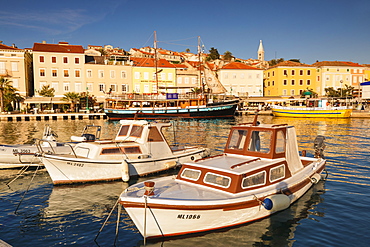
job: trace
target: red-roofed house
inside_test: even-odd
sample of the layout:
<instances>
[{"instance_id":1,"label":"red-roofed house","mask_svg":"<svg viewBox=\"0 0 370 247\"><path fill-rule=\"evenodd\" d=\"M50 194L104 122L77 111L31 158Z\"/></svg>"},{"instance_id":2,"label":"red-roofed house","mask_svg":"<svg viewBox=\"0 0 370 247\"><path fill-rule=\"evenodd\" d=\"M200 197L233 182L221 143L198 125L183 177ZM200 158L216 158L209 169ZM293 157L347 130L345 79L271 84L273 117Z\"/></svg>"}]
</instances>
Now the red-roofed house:
<instances>
[{"instance_id":1,"label":"red-roofed house","mask_svg":"<svg viewBox=\"0 0 370 247\"><path fill-rule=\"evenodd\" d=\"M226 89L228 94L244 97L248 96L251 97L263 96L263 70L253 67L247 65L243 63L237 62L232 62L225 65L220 69L218 71L218 78L223 85Z\"/></svg>"},{"instance_id":2,"label":"red-roofed house","mask_svg":"<svg viewBox=\"0 0 370 247\"><path fill-rule=\"evenodd\" d=\"M33 50L33 63L34 85L36 94L44 85L50 85L50 87L55 88L55 97L63 97L64 94L68 92L77 92L75 93L86 92L87 87L84 74L84 67L85 59L84 50L81 45L71 45L66 42L59 42L59 44L49 44L45 43L34 43Z\"/></svg>"},{"instance_id":3,"label":"red-roofed house","mask_svg":"<svg viewBox=\"0 0 370 247\"><path fill-rule=\"evenodd\" d=\"M157 75L158 81L156 78L156 67L155 60L151 58L139 58L131 57L130 60L132 64L132 92L142 94L149 94L161 92L166 93L172 93L177 91L174 89L176 86L176 66L167 61L163 59L159 59L157 63Z\"/></svg>"},{"instance_id":4,"label":"red-roofed house","mask_svg":"<svg viewBox=\"0 0 370 247\"><path fill-rule=\"evenodd\" d=\"M342 88L346 85L355 87L356 91L360 89L360 85L364 80L365 76L364 71L365 71L365 67L357 63L350 62L344 61L320 61L322 62L317 62L312 65L317 67L318 71L321 75L322 81L322 89L321 94L324 95L325 93L324 89L329 87L333 87L335 89Z\"/></svg>"}]
</instances>

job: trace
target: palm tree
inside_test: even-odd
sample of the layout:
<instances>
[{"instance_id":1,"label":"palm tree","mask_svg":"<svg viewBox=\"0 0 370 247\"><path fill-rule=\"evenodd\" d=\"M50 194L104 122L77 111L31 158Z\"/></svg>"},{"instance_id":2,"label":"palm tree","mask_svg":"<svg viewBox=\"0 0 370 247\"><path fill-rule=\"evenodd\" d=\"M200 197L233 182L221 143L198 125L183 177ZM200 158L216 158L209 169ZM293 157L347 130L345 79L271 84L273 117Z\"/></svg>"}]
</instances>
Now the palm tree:
<instances>
[{"instance_id":1,"label":"palm tree","mask_svg":"<svg viewBox=\"0 0 370 247\"><path fill-rule=\"evenodd\" d=\"M71 92L67 92L69 93L65 93L63 98L62 99L62 100L67 101L71 103L71 108L72 112L75 112L75 103L76 105L79 101L80 97L79 93Z\"/></svg>"},{"instance_id":2,"label":"palm tree","mask_svg":"<svg viewBox=\"0 0 370 247\"><path fill-rule=\"evenodd\" d=\"M16 91L15 88L11 85L11 81L3 77L0 77L0 112L4 112L4 110L5 94L10 91L14 93Z\"/></svg>"}]
</instances>

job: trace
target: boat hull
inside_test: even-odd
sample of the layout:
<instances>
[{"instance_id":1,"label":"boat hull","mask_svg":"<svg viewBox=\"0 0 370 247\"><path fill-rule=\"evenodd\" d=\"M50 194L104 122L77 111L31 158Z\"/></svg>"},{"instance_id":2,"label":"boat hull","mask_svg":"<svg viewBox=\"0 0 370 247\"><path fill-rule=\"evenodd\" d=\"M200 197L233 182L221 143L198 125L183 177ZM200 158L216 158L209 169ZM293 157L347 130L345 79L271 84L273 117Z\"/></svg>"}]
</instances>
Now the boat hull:
<instances>
[{"instance_id":1,"label":"boat hull","mask_svg":"<svg viewBox=\"0 0 370 247\"><path fill-rule=\"evenodd\" d=\"M216 104L202 107L184 108L167 109L147 108L143 108L137 109L133 108L127 109L112 109L108 108L104 110L106 114L110 120L131 119L156 119L179 118L194 118L198 119L205 118L231 118L235 116L235 112L237 107L237 101L231 104L219 105Z\"/></svg>"},{"instance_id":2,"label":"boat hull","mask_svg":"<svg viewBox=\"0 0 370 247\"><path fill-rule=\"evenodd\" d=\"M106 181L122 179L123 171L126 165L122 162L127 162L130 176L142 176L153 173L164 171L176 167L183 163L202 158L209 153L205 149L201 150L197 149L196 151L192 151L187 153L183 153L169 157L163 157L159 159L147 159L131 160L127 159L117 160L94 160L83 158L66 157L62 155L44 155L41 159L51 178L54 184L66 184L91 182Z\"/></svg>"},{"instance_id":3,"label":"boat hull","mask_svg":"<svg viewBox=\"0 0 370 247\"><path fill-rule=\"evenodd\" d=\"M258 193L250 193L244 196L225 198L221 200L215 199L207 201L194 199L188 200L182 200L178 198L174 200L164 198L162 202L158 197L157 192L154 190L155 195L152 200L151 196L143 197L139 200L134 201L126 199L125 192L121 195L121 203L141 233L146 238L172 237L180 235L199 233L236 226L267 217L283 209L267 210L260 204L266 196L271 195L278 194L282 192L288 196L290 200L289 206L305 194L314 184L309 177L321 173L325 166L325 160L306 167L297 178L291 179L283 183L285 187L278 188L278 187ZM156 181L156 187L162 183ZM291 185L286 187L287 183Z\"/></svg>"},{"instance_id":4,"label":"boat hull","mask_svg":"<svg viewBox=\"0 0 370 247\"><path fill-rule=\"evenodd\" d=\"M285 107L277 108L273 107L272 110L272 114L277 117L286 117L307 118L348 118L350 117L352 113L352 109L344 108L321 109L319 108L293 108Z\"/></svg>"}]
</instances>

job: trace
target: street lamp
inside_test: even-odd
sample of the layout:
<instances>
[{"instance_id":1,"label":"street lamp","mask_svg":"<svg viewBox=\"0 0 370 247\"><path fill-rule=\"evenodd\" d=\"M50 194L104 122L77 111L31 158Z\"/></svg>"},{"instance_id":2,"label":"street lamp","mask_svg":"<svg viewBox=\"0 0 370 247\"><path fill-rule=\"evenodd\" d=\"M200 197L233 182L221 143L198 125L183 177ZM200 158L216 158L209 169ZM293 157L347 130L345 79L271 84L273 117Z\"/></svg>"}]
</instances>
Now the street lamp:
<instances>
[{"instance_id":1,"label":"street lamp","mask_svg":"<svg viewBox=\"0 0 370 247\"><path fill-rule=\"evenodd\" d=\"M88 87L86 87L86 91L87 89L86 94L86 110L89 110L88 103Z\"/></svg>"},{"instance_id":2,"label":"street lamp","mask_svg":"<svg viewBox=\"0 0 370 247\"><path fill-rule=\"evenodd\" d=\"M341 97L343 97L343 90L342 86L343 80L340 80L341 88Z\"/></svg>"}]
</instances>

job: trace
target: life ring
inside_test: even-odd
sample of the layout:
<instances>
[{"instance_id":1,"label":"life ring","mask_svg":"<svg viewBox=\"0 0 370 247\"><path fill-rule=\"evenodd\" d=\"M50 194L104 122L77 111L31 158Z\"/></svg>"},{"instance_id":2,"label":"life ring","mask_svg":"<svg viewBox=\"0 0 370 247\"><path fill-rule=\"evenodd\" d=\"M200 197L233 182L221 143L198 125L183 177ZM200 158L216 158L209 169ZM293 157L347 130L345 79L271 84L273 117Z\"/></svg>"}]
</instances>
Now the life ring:
<instances>
[{"instance_id":1,"label":"life ring","mask_svg":"<svg viewBox=\"0 0 370 247\"><path fill-rule=\"evenodd\" d=\"M131 99L133 99L133 94L128 94L128 98Z\"/></svg>"}]
</instances>

